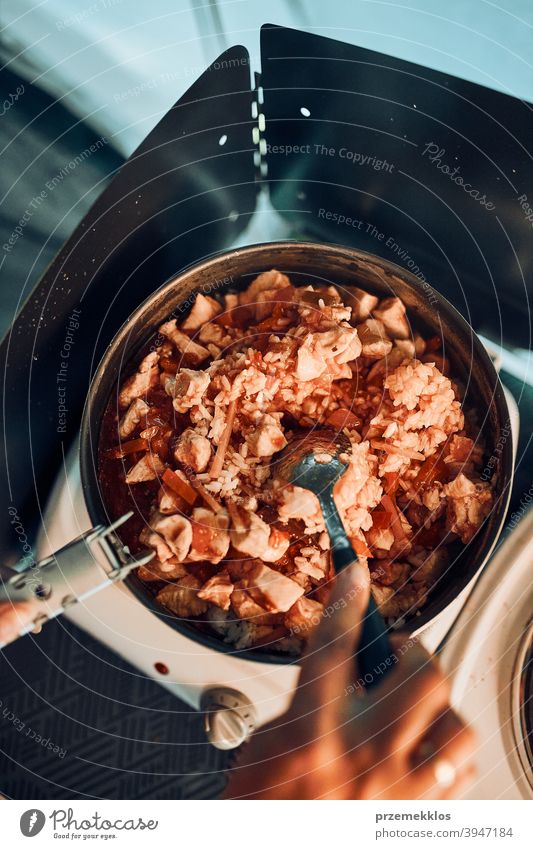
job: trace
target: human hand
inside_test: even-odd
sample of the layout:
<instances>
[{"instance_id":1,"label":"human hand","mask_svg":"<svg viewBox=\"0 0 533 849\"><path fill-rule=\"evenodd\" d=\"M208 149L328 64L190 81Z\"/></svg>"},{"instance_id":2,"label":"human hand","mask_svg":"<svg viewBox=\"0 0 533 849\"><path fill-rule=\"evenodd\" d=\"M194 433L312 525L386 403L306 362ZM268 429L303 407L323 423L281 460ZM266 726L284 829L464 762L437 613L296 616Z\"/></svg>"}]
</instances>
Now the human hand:
<instances>
[{"instance_id":1,"label":"human hand","mask_svg":"<svg viewBox=\"0 0 533 849\"><path fill-rule=\"evenodd\" d=\"M17 639L22 629L32 621L35 615L36 611L35 605L29 601L14 603L10 601L2 601L0 604L0 646L5 645Z\"/></svg>"},{"instance_id":2,"label":"human hand","mask_svg":"<svg viewBox=\"0 0 533 849\"><path fill-rule=\"evenodd\" d=\"M289 712L256 732L243 751L241 760L230 775L226 798L297 799L455 799L469 786L475 774L473 760L475 735L450 707L448 683L438 667L416 641L397 638L392 659L393 667L387 676L369 692L353 685L357 678L354 655L368 601L369 585L368 569L360 564L353 564L338 575L329 605L332 615L322 621L303 660L299 683Z\"/></svg>"}]
</instances>

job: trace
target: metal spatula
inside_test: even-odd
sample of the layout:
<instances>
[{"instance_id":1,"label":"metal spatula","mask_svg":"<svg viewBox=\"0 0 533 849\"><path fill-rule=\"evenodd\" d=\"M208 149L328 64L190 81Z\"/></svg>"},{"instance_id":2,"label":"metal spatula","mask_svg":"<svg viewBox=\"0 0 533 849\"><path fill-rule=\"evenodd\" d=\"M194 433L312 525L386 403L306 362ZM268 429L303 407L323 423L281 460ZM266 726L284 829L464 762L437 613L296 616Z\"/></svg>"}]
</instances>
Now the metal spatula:
<instances>
[{"instance_id":1,"label":"metal spatula","mask_svg":"<svg viewBox=\"0 0 533 849\"><path fill-rule=\"evenodd\" d=\"M279 479L313 492L319 500L325 524L330 540L335 571L339 572L358 558L348 538L333 498L334 485L346 471L351 447L349 439L343 434L335 431L321 428L298 432L275 460L274 473ZM357 655L360 676L368 688L374 685L385 671L392 667L391 661L392 649L385 623L376 606L374 599L370 596Z\"/></svg>"}]
</instances>

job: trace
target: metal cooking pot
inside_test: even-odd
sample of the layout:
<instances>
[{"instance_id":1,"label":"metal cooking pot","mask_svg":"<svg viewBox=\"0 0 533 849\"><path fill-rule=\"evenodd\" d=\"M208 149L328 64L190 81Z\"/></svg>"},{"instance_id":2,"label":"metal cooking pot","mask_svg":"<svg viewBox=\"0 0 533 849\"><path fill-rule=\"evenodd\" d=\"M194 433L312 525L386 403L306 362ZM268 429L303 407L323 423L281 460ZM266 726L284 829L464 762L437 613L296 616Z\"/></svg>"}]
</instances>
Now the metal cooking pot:
<instances>
[{"instance_id":1,"label":"metal cooking pot","mask_svg":"<svg viewBox=\"0 0 533 849\"><path fill-rule=\"evenodd\" d=\"M218 294L245 288L257 274L275 267L289 276L294 284L359 286L380 297L398 295L406 305L411 326L427 337L437 335L443 340L444 353L451 363L452 374L466 386L465 405L475 408L486 443L487 473L495 478L495 502L493 510L474 539L458 555L431 592L420 612L406 621L406 629L418 631L439 615L464 589L491 555L503 525L511 491L513 460L509 415L503 388L489 356L471 327L449 302L424 281L393 264L368 253L333 245L290 241L251 246L225 253L197 264L157 290L132 315L117 333L94 374L82 419L80 442L81 479L85 501L95 529L38 566L42 573L25 581L26 572L8 576L3 592L13 599L40 597L43 607L40 622L61 613L67 606L116 580L124 580L135 597L171 627L213 649L271 663L293 662L295 658L256 649L238 651L218 638L166 612L131 570L139 561L123 550L101 494L98 481L98 447L102 419L112 393L116 391L119 380L169 314L185 316L196 292Z\"/></svg>"}]
</instances>

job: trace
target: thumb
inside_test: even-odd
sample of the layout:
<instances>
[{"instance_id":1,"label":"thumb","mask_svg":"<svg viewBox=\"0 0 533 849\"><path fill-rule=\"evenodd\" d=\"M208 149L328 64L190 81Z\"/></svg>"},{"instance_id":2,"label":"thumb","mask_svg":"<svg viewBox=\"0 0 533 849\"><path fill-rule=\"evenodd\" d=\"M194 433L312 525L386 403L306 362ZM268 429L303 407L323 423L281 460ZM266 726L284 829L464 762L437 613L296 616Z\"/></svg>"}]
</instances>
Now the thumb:
<instances>
[{"instance_id":1,"label":"thumb","mask_svg":"<svg viewBox=\"0 0 533 849\"><path fill-rule=\"evenodd\" d=\"M299 685L314 682L327 683L328 690L333 689L338 690L340 695L343 687L354 676L354 661L353 656L359 642L364 617L367 609L370 589L370 578L368 567L360 561L354 561L336 576L332 593L324 610L323 619L311 639L305 656L302 662L302 672Z\"/></svg>"}]
</instances>

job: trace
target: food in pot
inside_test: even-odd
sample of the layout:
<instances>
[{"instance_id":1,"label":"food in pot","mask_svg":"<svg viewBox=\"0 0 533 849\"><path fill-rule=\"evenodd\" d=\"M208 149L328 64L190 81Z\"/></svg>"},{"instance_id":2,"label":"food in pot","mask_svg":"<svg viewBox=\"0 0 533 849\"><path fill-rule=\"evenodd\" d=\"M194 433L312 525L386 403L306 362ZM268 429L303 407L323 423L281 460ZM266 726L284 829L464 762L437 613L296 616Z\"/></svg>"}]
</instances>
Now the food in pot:
<instances>
[{"instance_id":1,"label":"food in pot","mask_svg":"<svg viewBox=\"0 0 533 849\"><path fill-rule=\"evenodd\" d=\"M237 648L259 647L298 652L327 605L333 574L327 535L316 495L276 478L276 457L299 428L328 427L345 432L351 443L347 471L335 486L334 497L347 533L358 555L368 560L375 598L384 616L397 623L423 605L431 589L461 547L472 539L494 503L490 483L482 480L484 445L472 412L466 413L461 403L462 389L452 374L438 337L425 338L411 326L404 304L395 296L381 299L356 287L295 287L284 273L273 270L260 274L244 291L217 298L199 293L186 320L168 319L109 404L102 429L99 472L104 499L114 516L134 507L127 542L133 550L152 547L156 557L137 573L168 612L219 634Z\"/></svg>"}]
</instances>

